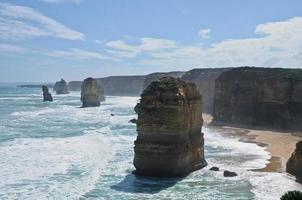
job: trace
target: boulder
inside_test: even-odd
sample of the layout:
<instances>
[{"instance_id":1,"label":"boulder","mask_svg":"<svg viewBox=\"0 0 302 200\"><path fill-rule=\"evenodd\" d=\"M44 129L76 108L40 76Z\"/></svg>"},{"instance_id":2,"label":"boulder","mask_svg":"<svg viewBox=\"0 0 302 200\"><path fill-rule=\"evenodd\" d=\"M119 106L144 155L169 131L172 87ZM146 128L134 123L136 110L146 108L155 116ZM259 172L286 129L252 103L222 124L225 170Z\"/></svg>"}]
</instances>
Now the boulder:
<instances>
[{"instance_id":1,"label":"boulder","mask_svg":"<svg viewBox=\"0 0 302 200\"><path fill-rule=\"evenodd\" d=\"M234 177L239 175L235 172L233 172L226 170L225 170L223 174L224 177Z\"/></svg>"},{"instance_id":2,"label":"boulder","mask_svg":"<svg viewBox=\"0 0 302 200\"><path fill-rule=\"evenodd\" d=\"M47 86L43 85L42 87L43 95L43 101L53 101L52 95L50 94Z\"/></svg>"},{"instance_id":3,"label":"boulder","mask_svg":"<svg viewBox=\"0 0 302 200\"><path fill-rule=\"evenodd\" d=\"M215 171L219 171L219 168L217 167L212 167L208 170Z\"/></svg>"},{"instance_id":4,"label":"boulder","mask_svg":"<svg viewBox=\"0 0 302 200\"><path fill-rule=\"evenodd\" d=\"M67 83L64 79L61 79L61 81L56 82L54 86L54 91L56 91L56 94L68 94L69 92L68 88Z\"/></svg>"},{"instance_id":5,"label":"boulder","mask_svg":"<svg viewBox=\"0 0 302 200\"><path fill-rule=\"evenodd\" d=\"M137 123L137 119L132 119L128 121L130 122L128 123L132 123L136 124Z\"/></svg>"},{"instance_id":6,"label":"boulder","mask_svg":"<svg viewBox=\"0 0 302 200\"><path fill-rule=\"evenodd\" d=\"M286 171L291 174L295 176L296 176L297 180L301 181L302 179L302 140L296 144L296 148L294 152L292 154L287 163L286 167Z\"/></svg>"},{"instance_id":7,"label":"boulder","mask_svg":"<svg viewBox=\"0 0 302 200\"><path fill-rule=\"evenodd\" d=\"M203 133L201 133L201 128L203 123L202 114L202 97L196 88L195 84L185 82L178 78L164 77L159 80L153 82L142 92L140 102L136 105L135 110L138 114L137 127L137 137L134 148L135 154L134 161L134 165L136 169L135 173L139 175L156 177L183 176L195 170L201 169L207 165L204 156L204 142Z\"/></svg>"},{"instance_id":8,"label":"boulder","mask_svg":"<svg viewBox=\"0 0 302 200\"><path fill-rule=\"evenodd\" d=\"M100 106L100 102L105 100L104 91L100 85L98 84L96 80L90 77L83 81L81 88L81 95L82 107L93 107Z\"/></svg>"}]
</instances>

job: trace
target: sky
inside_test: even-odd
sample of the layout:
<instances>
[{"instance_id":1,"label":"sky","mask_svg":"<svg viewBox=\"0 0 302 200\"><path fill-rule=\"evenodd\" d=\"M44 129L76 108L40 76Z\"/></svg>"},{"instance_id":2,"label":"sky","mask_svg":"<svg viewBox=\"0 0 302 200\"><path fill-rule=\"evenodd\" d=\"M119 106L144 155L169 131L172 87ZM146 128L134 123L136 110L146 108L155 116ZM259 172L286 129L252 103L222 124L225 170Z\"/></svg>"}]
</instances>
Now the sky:
<instances>
[{"instance_id":1,"label":"sky","mask_svg":"<svg viewBox=\"0 0 302 200\"><path fill-rule=\"evenodd\" d=\"M302 0L230 0L226 1L218 0L21 0L0 0L0 82L52 82L63 77L68 81L75 80L82 80L87 77L101 77L113 75L140 75L154 72L177 71L185 71L195 68L248 66L271 67L302 68Z\"/></svg>"}]
</instances>

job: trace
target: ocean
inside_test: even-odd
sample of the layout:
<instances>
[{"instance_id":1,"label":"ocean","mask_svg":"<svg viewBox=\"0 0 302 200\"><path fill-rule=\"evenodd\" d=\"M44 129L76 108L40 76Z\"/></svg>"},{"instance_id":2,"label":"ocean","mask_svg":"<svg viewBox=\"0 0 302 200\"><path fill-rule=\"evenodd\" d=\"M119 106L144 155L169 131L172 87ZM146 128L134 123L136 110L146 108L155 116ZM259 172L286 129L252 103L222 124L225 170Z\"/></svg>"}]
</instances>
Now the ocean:
<instances>
[{"instance_id":1,"label":"ocean","mask_svg":"<svg viewBox=\"0 0 302 200\"><path fill-rule=\"evenodd\" d=\"M279 199L282 194L289 190L302 189L301 185L297 184L291 176L281 173L256 172L251 170L264 167L270 157L264 148L255 144L242 142L236 137L227 137L214 127L203 127L205 138L205 154L208 166L183 178L151 178L137 177L132 174L134 153L133 148L136 135L136 126L127 121L137 117L133 109L140 97L108 96L101 106L96 108L81 108L80 93L76 91L66 95L55 95L53 91L54 102L42 102L42 90L35 88L19 88L13 85L0 85L0 199L110 199L114 200L121 199L188 199L221 200L225 199L236 200L246 200L250 199L273 200ZM228 178L223 177L223 170L237 171L238 177ZM209 171L212 166L220 167L220 172Z\"/></svg>"}]
</instances>

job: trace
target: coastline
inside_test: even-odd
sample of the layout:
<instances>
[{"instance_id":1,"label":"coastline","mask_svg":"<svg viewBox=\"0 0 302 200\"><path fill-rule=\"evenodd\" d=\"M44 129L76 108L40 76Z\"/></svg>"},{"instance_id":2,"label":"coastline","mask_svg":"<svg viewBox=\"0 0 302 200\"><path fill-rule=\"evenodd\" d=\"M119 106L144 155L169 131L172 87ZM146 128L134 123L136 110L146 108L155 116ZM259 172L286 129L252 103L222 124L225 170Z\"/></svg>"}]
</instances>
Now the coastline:
<instances>
[{"instance_id":1,"label":"coastline","mask_svg":"<svg viewBox=\"0 0 302 200\"><path fill-rule=\"evenodd\" d=\"M261 169L257 169L254 171L267 172L275 172L284 173L286 169L286 163L289 158L294 150L297 142L301 140L302 138L293 134L294 133L266 130L258 130L249 128L233 127L229 125L219 124L212 124L213 118L210 114L203 114L204 125L213 126L213 127L221 129L222 134L233 136L240 137L240 141L252 143L255 143L260 146L265 147L265 150L270 153L271 157L268 161L267 166Z\"/></svg>"}]
</instances>

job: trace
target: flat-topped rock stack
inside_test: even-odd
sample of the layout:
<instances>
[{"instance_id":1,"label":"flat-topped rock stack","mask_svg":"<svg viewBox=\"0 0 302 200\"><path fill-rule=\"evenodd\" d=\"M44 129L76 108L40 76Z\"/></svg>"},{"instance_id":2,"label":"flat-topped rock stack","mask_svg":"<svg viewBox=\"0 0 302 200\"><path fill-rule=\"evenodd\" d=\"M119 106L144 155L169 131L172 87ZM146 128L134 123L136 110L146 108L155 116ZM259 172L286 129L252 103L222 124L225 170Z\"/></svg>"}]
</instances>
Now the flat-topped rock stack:
<instances>
[{"instance_id":1,"label":"flat-topped rock stack","mask_svg":"<svg viewBox=\"0 0 302 200\"><path fill-rule=\"evenodd\" d=\"M67 83L64 79L60 79L62 80L56 82L54 86L54 91L56 91L56 94L68 94L69 92L68 88Z\"/></svg>"},{"instance_id":2,"label":"flat-topped rock stack","mask_svg":"<svg viewBox=\"0 0 302 200\"><path fill-rule=\"evenodd\" d=\"M286 170L289 173L295 176L296 176L297 180L301 182L302 180L302 140L296 144L296 148L294 152L292 154L290 158L287 163Z\"/></svg>"},{"instance_id":3,"label":"flat-topped rock stack","mask_svg":"<svg viewBox=\"0 0 302 200\"><path fill-rule=\"evenodd\" d=\"M178 78L165 77L153 82L142 92L140 102L136 105L135 110L138 114L137 129L138 134L134 148L135 152L134 165L136 169L135 173L139 175L160 177L167 176L183 176L195 170L202 168L207 164L204 158L204 140L201 128L203 123L202 114L202 98L200 94L197 90L195 84L185 82Z\"/></svg>"},{"instance_id":4,"label":"flat-topped rock stack","mask_svg":"<svg viewBox=\"0 0 302 200\"><path fill-rule=\"evenodd\" d=\"M50 94L47 86L43 85L42 87L43 95L43 101L53 101L52 95Z\"/></svg>"},{"instance_id":5,"label":"flat-topped rock stack","mask_svg":"<svg viewBox=\"0 0 302 200\"><path fill-rule=\"evenodd\" d=\"M93 107L100 106L100 102L103 101L105 101L104 91L100 84L98 84L97 80L94 79L90 77L83 81L81 88L81 95L82 107Z\"/></svg>"}]
</instances>

